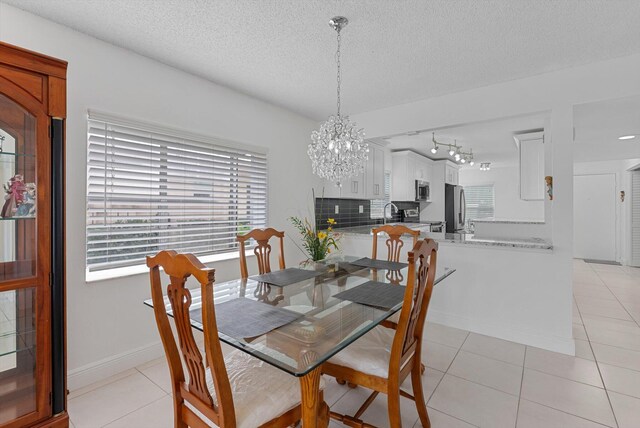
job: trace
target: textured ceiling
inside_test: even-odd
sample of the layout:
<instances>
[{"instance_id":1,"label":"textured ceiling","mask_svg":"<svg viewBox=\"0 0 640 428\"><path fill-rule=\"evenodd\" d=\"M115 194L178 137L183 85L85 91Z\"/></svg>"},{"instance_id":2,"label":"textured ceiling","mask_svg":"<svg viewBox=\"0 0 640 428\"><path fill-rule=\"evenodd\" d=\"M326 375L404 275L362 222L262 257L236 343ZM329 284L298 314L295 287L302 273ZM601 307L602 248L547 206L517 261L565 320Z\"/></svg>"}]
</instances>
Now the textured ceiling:
<instances>
[{"instance_id":1,"label":"textured ceiling","mask_svg":"<svg viewBox=\"0 0 640 428\"><path fill-rule=\"evenodd\" d=\"M229 87L320 120L335 110L335 33L326 24L330 17L340 14L349 17L350 25L343 31L343 113L357 113L582 64L640 52L640 0L419 0L342 0L108 0L2 0L7 3Z\"/></svg>"}]
</instances>

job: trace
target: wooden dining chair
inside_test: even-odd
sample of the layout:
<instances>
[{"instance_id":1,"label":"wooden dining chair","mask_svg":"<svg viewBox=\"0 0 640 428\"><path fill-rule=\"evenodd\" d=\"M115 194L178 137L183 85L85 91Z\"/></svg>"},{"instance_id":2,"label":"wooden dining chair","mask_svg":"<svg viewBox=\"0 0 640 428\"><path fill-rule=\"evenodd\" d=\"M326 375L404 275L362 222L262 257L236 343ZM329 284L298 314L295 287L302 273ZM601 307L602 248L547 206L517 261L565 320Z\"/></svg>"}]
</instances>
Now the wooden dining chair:
<instances>
[{"instance_id":1,"label":"wooden dining chair","mask_svg":"<svg viewBox=\"0 0 640 428\"><path fill-rule=\"evenodd\" d=\"M208 428L213 423L222 428L288 427L301 419L300 386L296 378L241 351L236 350L225 356L222 351L218 335L213 297L214 269L207 268L192 254L179 254L174 251L162 251L152 257L147 257L147 265L150 269L151 292L156 321L170 370L175 428ZM202 295L202 321L204 337L204 358L196 342L190 324L191 291L184 285L191 275L199 282ZM166 311L161 276L161 268L169 278L166 291L173 313L177 342ZM181 357L189 374L186 380Z\"/></svg>"},{"instance_id":2,"label":"wooden dining chair","mask_svg":"<svg viewBox=\"0 0 640 428\"><path fill-rule=\"evenodd\" d=\"M410 235L413 239L412 248L415 246L419 238L420 231L408 228L407 226L401 225L383 225L379 227L372 229L373 236L372 259L377 259L377 255L378 233L385 233L389 236L386 241L387 251L387 261L400 262L401 249L405 245L402 239L402 235ZM392 325L397 324L399 317L399 312L389 318L388 324ZM402 273L398 272L395 278L386 277L392 283L398 284L398 279L402 277ZM387 275L392 272L388 269Z\"/></svg>"},{"instance_id":3,"label":"wooden dining chair","mask_svg":"<svg viewBox=\"0 0 640 428\"><path fill-rule=\"evenodd\" d=\"M248 273L245 249L245 242L250 239L254 239L257 245L254 248L254 253L256 256L258 263L259 274L262 274L271 272L270 257L272 246L268 243L273 236L279 238L279 269L285 269L284 248L284 232L271 228L265 229L254 229L245 234L237 235L237 240L239 243L239 253L241 277L244 279L248 277Z\"/></svg>"},{"instance_id":4,"label":"wooden dining chair","mask_svg":"<svg viewBox=\"0 0 640 428\"><path fill-rule=\"evenodd\" d=\"M331 412L331 417L353 427L373 427L359 419L380 392L387 395L390 428L401 428L400 396L414 400L422 426L426 428L430 426L422 384L421 369L422 336L428 307L434 284L438 244L429 238L418 242L408 256L409 266L407 283L399 321L395 329L378 326L334 356L323 367L323 373L372 390L373 392L353 416L349 416ZM400 386L410 374L413 395L401 390Z\"/></svg>"},{"instance_id":5,"label":"wooden dining chair","mask_svg":"<svg viewBox=\"0 0 640 428\"><path fill-rule=\"evenodd\" d=\"M420 235L420 231L411 229L403 225L383 225L379 227L372 229L373 236L372 259L377 259L377 255L378 233L386 233L388 237L386 244L388 250L387 255L387 261L399 262L401 250L404 245L404 241L400 237L405 234L413 236L413 245L414 247Z\"/></svg>"}]
</instances>

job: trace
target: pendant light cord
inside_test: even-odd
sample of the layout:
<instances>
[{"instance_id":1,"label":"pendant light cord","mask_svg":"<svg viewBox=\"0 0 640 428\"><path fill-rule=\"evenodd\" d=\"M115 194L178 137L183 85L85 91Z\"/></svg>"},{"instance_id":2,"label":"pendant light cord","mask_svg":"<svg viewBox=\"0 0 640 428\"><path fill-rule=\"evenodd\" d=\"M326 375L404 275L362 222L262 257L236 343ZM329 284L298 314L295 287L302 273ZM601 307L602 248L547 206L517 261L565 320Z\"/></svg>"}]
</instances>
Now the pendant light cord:
<instances>
[{"instance_id":1,"label":"pendant light cord","mask_svg":"<svg viewBox=\"0 0 640 428\"><path fill-rule=\"evenodd\" d=\"M340 29L339 27L336 29L337 33L337 49L335 57L337 66L337 116L339 117L341 116L340 112L341 108L341 64L340 59L341 49L340 51L341 45L341 38Z\"/></svg>"}]
</instances>

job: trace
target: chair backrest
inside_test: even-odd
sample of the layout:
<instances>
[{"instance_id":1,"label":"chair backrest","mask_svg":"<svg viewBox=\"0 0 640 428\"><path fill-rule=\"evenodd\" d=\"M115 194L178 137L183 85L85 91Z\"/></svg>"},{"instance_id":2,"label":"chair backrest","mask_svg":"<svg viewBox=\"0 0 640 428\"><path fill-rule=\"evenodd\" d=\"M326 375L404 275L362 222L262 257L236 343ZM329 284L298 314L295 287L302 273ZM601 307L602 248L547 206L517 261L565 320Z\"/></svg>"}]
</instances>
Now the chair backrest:
<instances>
[{"instance_id":1,"label":"chair backrest","mask_svg":"<svg viewBox=\"0 0 640 428\"><path fill-rule=\"evenodd\" d=\"M408 256L408 276L404 299L392 347L390 367L394 364L401 368L406 360L414 355L419 354L426 315L434 284L436 269L438 244L433 239L425 239L417 242Z\"/></svg>"},{"instance_id":2,"label":"chair backrest","mask_svg":"<svg viewBox=\"0 0 640 428\"><path fill-rule=\"evenodd\" d=\"M151 292L156 321L169 366L173 391L175 427L197 426L208 426L184 403L187 402L218 426L235 426L235 413L230 385L218 336L213 299L213 286L215 270L206 267L192 254L179 254L171 249L147 258L147 265L150 269ZM191 291L184 285L191 275L200 283L202 296L202 320L205 343L205 359L201 353L194 338L190 322ZM178 345L171 327L165 307L160 269L162 268L169 279L166 291L173 313ZM209 367L215 390L217 405L213 399L207 383L206 367ZM181 356L188 371L190 381L186 382Z\"/></svg>"},{"instance_id":3,"label":"chair backrest","mask_svg":"<svg viewBox=\"0 0 640 428\"><path fill-rule=\"evenodd\" d=\"M271 248L269 241L273 236L279 238L279 265L280 269L285 269L284 250L284 232L270 228L266 229L254 229L245 234L237 235L237 240L239 243L239 253L241 277L244 279L248 277L248 272L245 251L245 242L250 239L254 239L257 244L254 249L254 253L256 256L258 263L259 274L262 274L271 272L270 260Z\"/></svg>"},{"instance_id":4,"label":"chair backrest","mask_svg":"<svg viewBox=\"0 0 640 428\"><path fill-rule=\"evenodd\" d=\"M407 234L413 237L413 245L414 247L420 235L420 231L411 229L403 225L383 225L379 227L372 229L373 237L372 259L377 259L377 251L378 233L383 232L387 234L388 236L386 243L388 249L387 258L388 261L398 262L400 258L400 253L404 243L401 238L402 234Z\"/></svg>"}]
</instances>

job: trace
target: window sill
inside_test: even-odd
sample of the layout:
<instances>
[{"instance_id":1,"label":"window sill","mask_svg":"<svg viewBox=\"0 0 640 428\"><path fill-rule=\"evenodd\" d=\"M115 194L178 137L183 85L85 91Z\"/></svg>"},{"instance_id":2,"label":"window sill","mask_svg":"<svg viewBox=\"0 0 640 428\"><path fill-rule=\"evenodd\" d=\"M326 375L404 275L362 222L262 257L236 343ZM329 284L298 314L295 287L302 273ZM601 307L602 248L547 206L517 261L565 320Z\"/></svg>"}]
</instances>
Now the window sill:
<instances>
[{"instance_id":1,"label":"window sill","mask_svg":"<svg viewBox=\"0 0 640 428\"><path fill-rule=\"evenodd\" d=\"M129 266L125 267L93 272L86 272L85 279L86 283L91 283L141 274L149 272L149 268L145 265L138 265L134 266ZM199 257L198 258L203 264L229 260L239 259L238 252L228 252L230 253L225 253ZM245 256L250 257L255 256L253 248L245 250Z\"/></svg>"}]
</instances>

